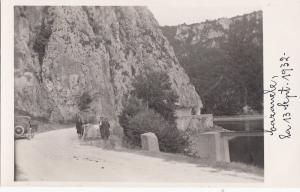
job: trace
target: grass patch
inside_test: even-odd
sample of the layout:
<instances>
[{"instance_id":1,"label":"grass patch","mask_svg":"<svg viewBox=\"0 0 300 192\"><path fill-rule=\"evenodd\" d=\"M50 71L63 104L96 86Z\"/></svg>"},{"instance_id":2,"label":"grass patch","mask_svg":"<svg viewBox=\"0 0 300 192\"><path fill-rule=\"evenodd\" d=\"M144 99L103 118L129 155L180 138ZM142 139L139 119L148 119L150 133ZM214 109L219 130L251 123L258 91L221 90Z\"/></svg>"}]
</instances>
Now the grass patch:
<instances>
[{"instance_id":1,"label":"grass patch","mask_svg":"<svg viewBox=\"0 0 300 192\"><path fill-rule=\"evenodd\" d=\"M264 169L258 167L253 165L250 165L239 162L232 162L228 163L224 162L215 162L207 161L206 164L211 167L220 169L224 170L233 171L237 171L241 172L250 173L260 176L264 176Z\"/></svg>"},{"instance_id":2,"label":"grass patch","mask_svg":"<svg viewBox=\"0 0 300 192\"><path fill-rule=\"evenodd\" d=\"M164 152L155 153L138 149L124 149L124 148L120 151L131 153L153 157L155 157L163 159L166 161L174 162L178 162L194 164L199 167L210 167L218 170L221 171L225 170L226 171L233 171L252 174L259 176L264 176L264 169L260 168L259 167L238 162L232 162L228 163L224 162L218 162L210 160L193 157L190 157L183 154L164 153Z\"/></svg>"}]
</instances>

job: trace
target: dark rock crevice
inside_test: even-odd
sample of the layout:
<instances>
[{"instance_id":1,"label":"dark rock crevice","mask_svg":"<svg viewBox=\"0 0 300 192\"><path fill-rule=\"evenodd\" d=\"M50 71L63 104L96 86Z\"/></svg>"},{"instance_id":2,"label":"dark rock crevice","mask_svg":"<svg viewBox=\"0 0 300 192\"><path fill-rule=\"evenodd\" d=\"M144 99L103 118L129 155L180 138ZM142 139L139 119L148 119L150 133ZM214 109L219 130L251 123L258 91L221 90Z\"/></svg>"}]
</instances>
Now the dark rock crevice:
<instances>
[{"instance_id":1,"label":"dark rock crevice","mask_svg":"<svg viewBox=\"0 0 300 192\"><path fill-rule=\"evenodd\" d=\"M48 20L47 17L49 13L48 12L49 7L46 6L43 10L43 16L40 28L40 30L36 37L34 41L33 48L33 49L38 55L38 59L40 66L40 70L38 76L38 78L41 83L43 82L42 71L43 62L46 52L47 47L50 37L52 33L52 29L51 29L53 22L53 20Z\"/></svg>"}]
</instances>

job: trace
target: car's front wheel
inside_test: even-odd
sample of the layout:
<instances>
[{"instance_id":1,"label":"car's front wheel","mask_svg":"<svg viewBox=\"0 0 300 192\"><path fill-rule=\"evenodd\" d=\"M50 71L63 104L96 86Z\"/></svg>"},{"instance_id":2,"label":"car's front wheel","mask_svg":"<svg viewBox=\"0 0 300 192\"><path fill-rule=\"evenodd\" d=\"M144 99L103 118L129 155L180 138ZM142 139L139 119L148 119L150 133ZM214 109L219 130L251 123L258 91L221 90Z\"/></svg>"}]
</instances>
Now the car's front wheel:
<instances>
[{"instance_id":1,"label":"car's front wheel","mask_svg":"<svg viewBox=\"0 0 300 192\"><path fill-rule=\"evenodd\" d=\"M25 131L24 127L22 126L16 126L15 129L15 136L19 137L23 135Z\"/></svg>"}]
</instances>

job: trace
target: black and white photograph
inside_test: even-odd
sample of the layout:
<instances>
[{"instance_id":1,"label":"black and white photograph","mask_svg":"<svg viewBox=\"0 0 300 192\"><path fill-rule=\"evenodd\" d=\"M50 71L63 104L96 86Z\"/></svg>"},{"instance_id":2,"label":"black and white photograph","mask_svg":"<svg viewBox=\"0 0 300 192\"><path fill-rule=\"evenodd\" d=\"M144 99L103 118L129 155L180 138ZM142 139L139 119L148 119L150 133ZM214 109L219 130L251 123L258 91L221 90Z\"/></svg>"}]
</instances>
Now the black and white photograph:
<instances>
[{"instance_id":1,"label":"black and white photograph","mask_svg":"<svg viewBox=\"0 0 300 192\"><path fill-rule=\"evenodd\" d=\"M158 0L67 0L63 1L55 0L40 1L34 0L2 0L1 5L1 74L0 187L16 187L20 190L43 187L57 188L68 187L78 191L92 189L113 191L135 189L168 189L174 191L201 191L205 192L232 191L247 187L253 188L300 187L300 155L299 151L300 141L299 117L300 101L300 53L300 25L300 0L244 0L190 0L186 1Z\"/></svg>"},{"instance_id":2,"label":"black and white photograph","mask_svg":"<svg viewBox=\"0 0 300 192\"><path fill-rule=\"evenodd\" d=\"M264 183L264 110L263 65L263 10L258 7L241 8L237 7L199 7L123 6L19 6L14 6L14 177L14 181L101 182L144 182L243 183Z\"/></svg>"}]
</instances>

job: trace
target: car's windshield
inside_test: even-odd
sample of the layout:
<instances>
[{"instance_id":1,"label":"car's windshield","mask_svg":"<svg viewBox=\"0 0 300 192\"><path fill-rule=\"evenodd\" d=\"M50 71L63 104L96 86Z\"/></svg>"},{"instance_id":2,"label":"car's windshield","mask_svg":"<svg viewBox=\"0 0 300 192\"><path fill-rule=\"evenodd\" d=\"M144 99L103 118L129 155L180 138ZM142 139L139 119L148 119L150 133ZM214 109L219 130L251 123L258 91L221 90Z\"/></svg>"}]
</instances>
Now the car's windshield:
<instances>
[{"instance_id":1,"label":"car's windshield","mask_svg":"<svg viewBox=\"0 0 300 192\"><path fill-rule=\"evenodd\" d=\"M15 116L15 121L18 122L29 122L31 118L27 116L17 116L16 118Z\"/></svg>"}]
</instances>

